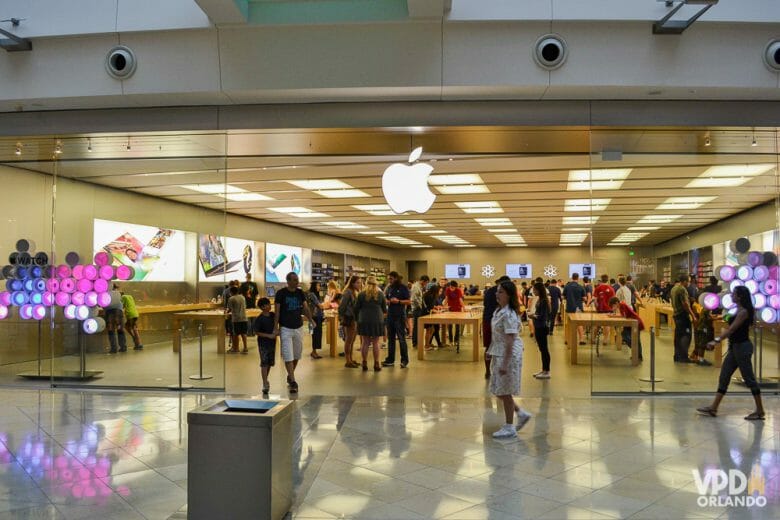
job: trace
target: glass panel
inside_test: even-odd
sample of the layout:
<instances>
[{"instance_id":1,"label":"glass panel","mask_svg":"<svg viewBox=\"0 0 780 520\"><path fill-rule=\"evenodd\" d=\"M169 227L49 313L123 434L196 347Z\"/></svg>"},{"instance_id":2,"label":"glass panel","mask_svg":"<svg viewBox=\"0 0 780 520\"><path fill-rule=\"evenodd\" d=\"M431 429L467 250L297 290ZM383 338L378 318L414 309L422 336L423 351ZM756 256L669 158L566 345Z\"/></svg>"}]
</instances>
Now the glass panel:
<instances>
[{"instance_id":1,"label":"glass panel","mask_svg":"<svg viewBox=\"0 0 780 520\"><path fill-rule=\"evenodd\" d=\"M777 249L777 152L775 131L684 129L597 129L591 133L591 162L594 179L591 200L606 199L611 202L593 226L593 260L608 277L618 279L615 287L623 315L630 317L633 309L646 327L639 335L645 360L638 364L631 363L633 351L620 344L631 341L632 334L621 323L607 329L599 326L604 317L591 318L592 393L663 391L711 393L716 388L721 362L728 346L724 341L712 352L704 347L722 328L720 296L737 285L746 285L755 296L756 305L766 305L768 300L761 290L761 282L777 274L775 270L756 267L770 261ZM777 375L776 342L764 336L763 355L755 358L764 375ZM596 190L595 174L606 169L626 175L622 182ZM720 265L749 266L753 270L743 269L732 283L728 269L721 274ZM689 323L682 301L687 300L694 319ZM729 392L746 392L745 386L734 383ZM755 327L756 339L769 328L760 325Z\"/></svg>"}]
</instances>

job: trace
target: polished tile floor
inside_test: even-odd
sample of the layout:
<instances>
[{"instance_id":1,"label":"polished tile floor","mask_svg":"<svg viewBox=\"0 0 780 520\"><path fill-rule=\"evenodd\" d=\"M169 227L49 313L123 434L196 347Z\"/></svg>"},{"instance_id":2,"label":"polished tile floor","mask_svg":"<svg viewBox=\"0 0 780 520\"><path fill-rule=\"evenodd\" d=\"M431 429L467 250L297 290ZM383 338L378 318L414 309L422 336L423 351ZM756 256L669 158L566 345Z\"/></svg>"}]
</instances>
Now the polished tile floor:
<instances>
[{"instance_id":1,"label":"polished tile floor","mask_svg":"<svg viewBox=\"0 0 780 520\"><path fill-rule=\"evenodd\" d=\"M698 417L691 411L703 398L526 398L521 402L535 416L516 439L496 441L490 435L501 423L494 400L487 396L466 398L393 396L303 396L295 403L293 456L295 500L292 518L461 519L547 518L780 518L780 420L777 397L767 397L768 420L752 424L741 419L750 408L750 398L735 396L725 401L719 419ZM49 390L40 391L0 389L0 518L104 519L181 518L186 501L187 411L220 396ZM760 467L767 504L764 508L699 507L693 470L739 469L749 475Z\"/></svg>"}]
</instances>

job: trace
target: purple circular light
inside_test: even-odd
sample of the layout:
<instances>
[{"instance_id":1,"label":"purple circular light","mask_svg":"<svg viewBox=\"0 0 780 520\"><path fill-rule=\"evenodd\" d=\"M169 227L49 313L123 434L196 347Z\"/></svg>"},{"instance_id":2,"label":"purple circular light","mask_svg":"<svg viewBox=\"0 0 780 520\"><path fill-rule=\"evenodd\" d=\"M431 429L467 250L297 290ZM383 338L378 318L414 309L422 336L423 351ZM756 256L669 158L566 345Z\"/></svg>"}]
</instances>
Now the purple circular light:
<instances>
[{"instance_id":1,"label":"purple circular light","mask_svg":"<svg viewBox=\"0 0 780 520\"><path fill-rule=\"evenodd\" d=\"M98 294L94 291L90 291L85 294L85 304L90 307L94 307L97 305L98 299Z\"/></svg>"},{"instance_id":2,"label":"purple circular light","mask_svg":"<svg viewBox=\"0 0 780 520\"><path fill-rule=\"evenodd\" d=\"M730 293L726 292L721 294L721 304L725 309L729 309L733 308L737 305L736 304L733 299L733 295Z\"/></svg>"},{"instance_id":3,"label":"purple circular light","mask_svg":"<svg viewBox=\"0 0 780 520\"><path fill-rule=\"evenodd\" d=\"M21 306L28 303L29 299L27 293L20 291L12 293L12 303L17 306Z\"/></svg>"},{"instance_id":4,"label":"purple circular light","mask_svg":"<svg viewBox=\"0 0 780 520\"><path fill-rule=\"evenodd\" d=\"M780 309L780 295L774 294L769 297L769 304L772 308L777 310Z\"/></svg>"},{"instance_id":5,"label":"purple circular light","mask_svg":"<svg viewBox=\"0 0 780 520\"><path fill-rule=\"evenodd\" d=\"M54 305L55 301L55 297L53 293L47 291L43 293L42 301L45 306L50 306Z\"/></svg>"},{"instance_id":6,"label":"purple circular light","mask_svg":"<svg viewBox=\"0 0 780 520\"><path fill-rule=\"evenodd\" d=\"M756 251L750 251L747 256L747 262L751 267L755 267L761 264L763 257L763 253Z\"/></svg>"},{"instance_id":7,"label":"purple circular light","mask_svg":"<svg viewBox=\"0 0 780 520\"><path fill-rule=\"evenodd\" d=\"M90 308L85 305L77 305L76 310L76 318L80 321L86 320L86 319L90 317Z\"/></svg>"},{"instance_id":8,"label":"purple circular light","mask_svg":"<svg viewBox=\"0 0 780 520\"><path fill-rule=\"evenodd\" d=\"M115 276L115 270L113 266L109 265L102 265L99 269L99 278L105 280L112 280Z\"/></svg>"},{"instance_id":9,"label":"purple circular light","mask_svg":"<svg viewBox=\"0 0 780 520\"><path fill-rule=\"evenodd\" d=\"M76 281L72 278L66 278L61 280L60 285L60 291L68 293L73 293L76 289Z\"/></svg>"},{"instance_id":10,"label":"purple circular light","mask_svg":"<svg viewBox=\"0 0 780 520\"><path fill-rule=\"evenodd\" d=\"M20 306L19 315L21 319L27 320L32 319L32 312L33 306L28 304Z\"/></svg>"},{"instance_id":11,"label":"purple circular light","mask_svg":"<svg viewBox=\"0 0 780 520\"><path fill-rule=\"evenodd\" d=\"M59 292L59 282L56 278L51 278L46 280L46 287L50 292L54 293Z\"/></svg>"},{"instance_id":12,"label":"purple circular light","mask_svg":"<svg viewBox=\"0 0 780 520\"><path fill-rule=\"evenodd\" d=\"M763 265L759 265L754 268L753 276L754 280L759 281L759 282L768 279L769 275L769 268Z\"/></svg>"},{"instance_id":13,"label":"purple circular light","mask_svg":"<svg viewBox=\"0 0 780 520\"><path fill-rule=\"evenodd\" d=\"M738 310L739 309L735 306L727 311L727 314L731 316L735 316L737 314Z\"/></svg>"},{"instance_id":14,"label":"purple circular light","mask_svg":"<svg viewBox=\"0 0 780 520\"><path fill-rule=\"evenodd\" d=\"M103 292L107 292L109 289L109 285L107 280L105 279L100 278L96 280L95 280L93 284L93 287L94 291L99 293Z\"/></svg>"},{"instance_id":15,"label":"purple circular light","mask_svg":"<svg viewBox=\"0 0 780 520\"><path fill-rule=\"evenodd\" d=\"M759 287L758 282L755 282L757 281L751 279L751 280L746 281L744 285L747 287L751 294L755 294L759 292Z\"/></svg>"},{"instance_id":16,"label":"purple circular light","mask_svg":"<svg viewBox=\"0 0 780 520\"><path fill-rule=\"evenodd\" d=\"M98 276L98 267L92 264L84 265L84 278L91 280L95 280Z\"/></svg>"},{"instance_id":17,"label":"purple circular light","mask_svg":"<svg viewBox=\"0 0 780 520\"><path fill-rule=\"evenodd\" d=\"M46 281L40 278L36 278L38 279L35 279L33 285L33 289L38 292L42 292L46 290Z\"/></svg>"},{"instance_id":18,"label":"purple circular light","mask_svg":"<svg viewBox=\"0 0 780 520\"><path fill-rule=\"evenodd\" d=\"M9 311L7 306L5 305L0 305L0 320L7 318Z\"/></svg>"},{"instance_id":19,"label":"purple circular light","mask_svg":"<svg viewBox=\"0 0 780 520\"><path fill-rule=\"evenodd\" d=\"M41 278L43 273L42 267L38 266L34 266L30 268L30 273L31 277L36 278Z\"/></svg>"},{"instance_id":20,"label":"purple circular light","mask_svg":"<svg viewBox=\"0 0 780 520\"><path fill-rule=\"evenodd\" d=\"M703 305L706 309L710 310L714 310L720 307L720 298L717 294L713 293L703 293Z\"/></svg>"},{"instance_id":21,"label":"purple circular light","mask_svg":"<svg viewBox=\"0 0 780 520\"><path fill-rule=\"evenodd\" d=\"M762 293L766 295L772 295L777 293L777 283L774 279L770 279L760 283L759 287Z\"/></svg>"},{"instance_id":22,"label":"purple circular light","mask_svg":"<svg viewBox=\"0 0 780 520\"><path fill-rule=\"evenodd\" d=\"M77 288L79 292L85 293L90 291L93 289L93 285L92 281L86 278L77 281Z\"/></svg>"},{"instance_id":23,"label":"purple circular light","mask_svg":"<svg viewBox=\"0 0 780 520\"><path fill-rule=\"evenodd\" d=\"M776 280L780 279L780 266L775 265L770 267L769 268L769 278L775 280Z\"/></svg>"},{"instance_id":24,"label":"purple circular light","mask_svg":"<svg viewBox=\"0 0 780 520\"><path fill-rule=\"evenodd\" d=\"M41 305L34 305L32 309L32 318L36 320L41 320L45 318L46 314L46 310L45 306Z\"/></svg>"},{"instance_id":25,"label":"purple circular light","mask_svg":"<svg viewBox=\"0 0 780 520\"><path fill-rule=\"evenodd\" d=\"M56 274L57 278L64 279L69 278L71 274L71 270L70 266L63 264L60 265L56 267Z\"/></svg>"},{"instance_id":26,"label":"purple circular light","mask_svg":"<svg viewBox=\"0 0 780 520\"><path fill-rule=\"evenodd\" d=\"M10 280L6 282L7 288L8 290L13 292L18 291L20 291L24 289L24 285L23 281L19 280Z\"/></svg>"},{"instance_id":27,"label":"purple circular light","mask_svg":"<svg viewBox=\"0 0 780 520\"><path fill-rule=\"evenodd\" d=\"M745 281L752 279L753 275L753 268L747 265L742 265L737 268L737 276L740 280Z\"/></svg>"},{"instance_id":28,"label":"purple circular light","mask_svg":"<svg viewBox=\"0 0 780 520\"><path fill-rule=\"evenodd\" d=\"M84 266L80 264L79 264L72 266L72 273L71 275L74 279L79 280L83 278L84 278Z\"/></svg>"},{"instance_id":29,"label":"purple circular light","mask_svg":"<svg viewBox=\"0 0 780 520\"><path fill-rule=\"evenodd\" d=\"M131 266L121 265L116 268L116 275L119 280L129 280L133 278L134 274L134 270Z\"/></svg>"},{"instance_id":30,"label":"purple circular light","mask_svg":"<svg viewBox=\"0 0 780 520\"><path fill-rule=\"evenodd\" d=\"M94 263L99 266L107 266L110 262L110 258L108 254L104 251L99 251L94 256Z\"/></svg>"},{"instance_id":31,"label":"purple circular light","mask_svg":"<svg viewBox=\"0 0 780 520\"><path fill-rule=\"evenodd\" d=\"M76 311L77 307L75 305L69 304L64 307L64 315L66 319L70 319L71 320L76 319Z\"/></svg>"},{"instance_id":32,"label":"purple circular light","mask_svg":"<svg viewBox=\"0 0 780 520\"><path fill-rule=\"evenodd\" d=\"M103 308L108 307L111 303L111 296L109 292L100 292L102 293L98 293L98 305Z\"/></svg>"},{"instance_id":33,"label":"purple circular light","mask_svg":"<svg viewBox=\"0 0 780 520\"><path fill-rule=\"evenodd\" d=\"M29 293L30 292L34 291L34 280L30 279L28 279L24 281L23 286L25 291Z\"/></svg>"},{"instance_id":34,"label":"purple circular light","mask_svg":"<svg viewBox=\"0 0 780 520\"><path fill-rule=\"evenodd\" d=\"M730 282L735 279L736 275L736 270L733 266L727 265L723 265L716 270L720 279L725 282Z\"/></svg>"},{"instance_id":35,"label":"purple circular light","mask_svg":"<svg viewBox=\"0 0 780 520\"><path fill-rule=\"evenodd\" d=\"M753 304L756 309L760 309L765 307L767 303L767 301L766 296L761 293L757 293L752 295Z\"/></svg>"},{"instance_id":36,"label":"purple circular light","mask_svg":"<svg viewBox=\"0 0 780 520\"><path fill-rule=\"evenodd\" d=\"M39 292L34 292L29 294L30 303L36 305L41 305L43 302L43 293Z\"/></svg>"},{"instance_id":37,"label":"purple circular light","mask_svg":"<svg viewBox=\"0 0 780 520\"><path fill-rule=\"evenodd\" d=\"M744 282L741 280L737 280L734 280L731 282L729 287L731 292L734 292L735 288L739 286L744 286Z\"/></svg>"},{"instance_id":38,"label":"purple circular light","mask_svg":"<svg viewBox=\"0 0 780 520\"><path fill-rule=\"evenodd\" d=\"M7 306L11 305L11 293L7 291L2 291L4 292L0 292L0 305Z\"/></svg>"},{"instance_id":39,"label":"purple circular light","mask_svg":"<svg viewBox=\"0 0 780 520\"><path fill-rule=\"evenodd\" d=\"M88 334L94 334L102 331L105 327L105 321L101 318L89 318L84 321L82 325L83 331Z\"/></svg>"},{"instance_id":40,"label":"purple circular light","mask_svg":"<svg viewBox=\"0 0 780 520\"><path fill-rule=\"evenodd\" d=\"M56 305L60 307L64 307L70 304L70 294L65 292L59 292L55 294L55 301Z\"/></svg>"},{"instance_id":41,"label":"purple circular light","mask_svg":"<svg viewBox=\"0 0 780 520\"><path fill-rule=\"evenodd\" d=\"M85 296L83 292L75 291L77 292L72 293L71 298L71 302L75 305L79 306L84 305L85 301Z\"/></svg>"},{"instance_id":42,"label":"purple circular light","mask_svg":"<svg viewBox=\"0 0 780 520\"><path fill-rule=\"evenodd\" d=\"M759 313L760 320L766 323L770 323L768 324L774 323L778 321L778 315L776 310L770 307L764 307Z\"/></svg>"},{"instance_id":43,"label":"purple circular light","mask_svg":"<svg viewBox=\"0 0 780 520\"><path fill-rule=\"evenodd\" d=\"M29 272L27 268L20 265L16 265L14 268L14 274L15 278L20 279L24 279L28 277L29 276Z\"/></svg>"}]
</instances>

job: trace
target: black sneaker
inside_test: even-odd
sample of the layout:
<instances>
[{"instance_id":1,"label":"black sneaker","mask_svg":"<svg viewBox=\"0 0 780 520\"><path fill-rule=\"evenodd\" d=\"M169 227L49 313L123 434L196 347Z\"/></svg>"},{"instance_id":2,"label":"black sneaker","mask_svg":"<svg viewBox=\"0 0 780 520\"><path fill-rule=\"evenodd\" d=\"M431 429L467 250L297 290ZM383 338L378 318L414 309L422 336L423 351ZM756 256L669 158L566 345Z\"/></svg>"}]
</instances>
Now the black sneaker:
<instances>
[{"instance_id":1,"label":"black sneaker","mask_svg":"<svg viewBox=\"0 0 780 520\"><path fill-rule=\"evenodd\" d=\"M382 364L383 367L392 367L394 366L394 362L387 361L383 361Z\"/></svg>"},{"instance_id":2,"label":"black sneaker","mask_svg":"<svg viewBox=\"0 0 780 520\"><path fill-rule=\"evenodd\" d=\"M292 381L289 375L286 376L286 381L288 385L288 386L292 384Z\"/></svg>"},{"instance_id":3,"label":"black sneaker","mask_svg":"<svg viewBox=\"0 0 780 520\"><path fill-rule=\"evenodd\" d=\"M298 386L297 382L291 382L289 386L289 392L292 393L298 393Z\"/></svg>"},{"instance_id":4,"label":"black sneaker","mask_svg":"<svg viewBox=\"0 0 780 520\"><path fill-rule=\"evenodd\" d=\"M345 352L341 352L337 355L339 355L339 357L345 357Z\"/></svg>"},{"instance_id":5,"label":"black sneaker","mask_svg":"<svg viewBox=\"0 0 780 520\"><path fill-rule=\"evenodd\" d=\"M400 365L401 368L404 369L402 368L407 368L408 364L409 363L403 363L403 361Z\"/></svg>"},{"instance_id":6,"label":"black sneaker","mask_svg":"<svg viewBox=\"0 0 780 520\"><path fill-rule=\"evenodd\" d=\"M134 350L143 350L144 348L144 346L143 345L139 345L135 347L134 346Z\"/></svg>"}]
</instances>

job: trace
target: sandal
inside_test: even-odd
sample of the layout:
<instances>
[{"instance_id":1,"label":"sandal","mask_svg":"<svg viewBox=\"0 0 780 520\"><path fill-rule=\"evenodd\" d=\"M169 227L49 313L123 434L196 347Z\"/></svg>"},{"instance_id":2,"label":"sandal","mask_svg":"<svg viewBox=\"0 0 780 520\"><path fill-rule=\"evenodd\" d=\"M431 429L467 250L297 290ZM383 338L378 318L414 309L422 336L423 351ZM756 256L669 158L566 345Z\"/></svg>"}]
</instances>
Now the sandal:
<instances>
[{"instance_id":1,"label":"sandal","mask_svg":"<svg viewBox=\"0 0 780 520\"><path fill-rule=\"evenodd\" d=\"M764 420L765 418L765 413L754 412L744 417L745 420L751 421L760 420Z\"/></svg>"},{"instance_id":2,"label":"sandal","mask_svg":"<svg viewBox=\"0 0 780 520\"><path fill-rule=\"evenodd\" d=\"M717 415L717 410L709 406L703 406L705 407L700 407L695 410L699 413L699 414L712 417L716 417Z\"/></svg>"},{"instance_id":3,"label":"sandal","mask_svg":"<svg viewBox=\"0 0 780 520\"><path fill-rule=\"evenodd\" d=\"M368 367L366 362L363 362L362 365L362 370L364 371L368 371Z\"/></svg>"},{"instance_id":4,"label":"sandal","mask_svg":"<svg viewBox=\"0 0 780 520\"><path fill-rule=\"evenodd\" d=\"M344 366L347 368L358 368L360 365L357 363L353 361L348 361L350 362L346 362Z\"/></svg>"},{"instance_id":5,"label":"sandal","mask_svg":"<svg viewBox=\"0 0 780 520\"><path fill-rule=\"evenodd\" d=\"M375 363L373 369L376 372L378 372L382 370L382 369L379 363Z\"/></svg>"},{"instance_id":6,"label":"sandal","mask_svg":"<svg viewBox=\"0 0 780 520\"><path fill-rule=\"evenodd\" d=\"M321 356L315 352L312 352L310 355L311 358L314 359L320 359L323 357Z\"/></svg>"}]
</instances>

